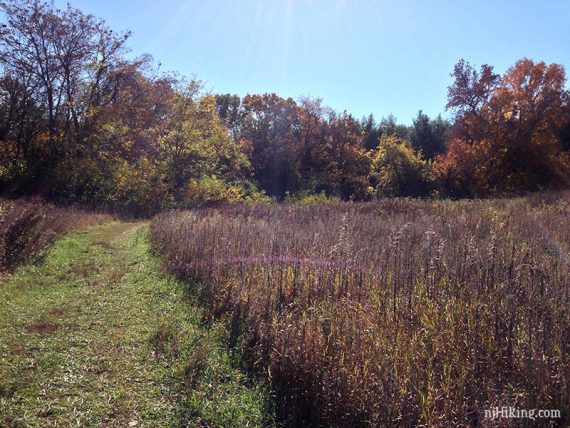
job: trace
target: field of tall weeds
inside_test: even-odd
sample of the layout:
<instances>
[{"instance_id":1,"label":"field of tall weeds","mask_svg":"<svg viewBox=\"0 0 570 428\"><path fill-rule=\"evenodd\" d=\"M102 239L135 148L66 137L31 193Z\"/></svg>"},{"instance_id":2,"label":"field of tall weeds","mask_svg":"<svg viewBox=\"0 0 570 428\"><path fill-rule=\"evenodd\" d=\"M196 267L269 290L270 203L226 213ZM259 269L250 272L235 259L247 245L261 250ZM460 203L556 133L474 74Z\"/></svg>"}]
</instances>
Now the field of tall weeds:
<instances>
[{"instance_id":1,"label":"field of tall weeds","mask_svg":"<svg viewBox=\"0 0 570 428\"><path fill-rule=\"evenodd\" d=\"M155 247L164 254L171 270L200 284L200 294L212 317L227 317L230 346L240 346L252 371L266 379L274 396L279 418L288 426L514 426L514 419L485 420L483 411L497 406L562 410L562 419L526 422L561 426L568 420L570 357L570 193L548 193L525 198L484 201L444 201L390 200L361 204L239 206L159 214L151 223L151 237Z\"/></svg>"},{"instance_id":2,"label":"field of tall weeds","mask_svg":"<svg viewBox=\"0 0 570 428\"><path fill-rule=\"evenodd\" d=\"M92 213L75 208L63 208L36 201L17 200L13 201L0 199L0 272L8 270L34 257L50 245L57 236L75 228L84 227L112 219L109 215Z\"/></svg>"}]
</instances>

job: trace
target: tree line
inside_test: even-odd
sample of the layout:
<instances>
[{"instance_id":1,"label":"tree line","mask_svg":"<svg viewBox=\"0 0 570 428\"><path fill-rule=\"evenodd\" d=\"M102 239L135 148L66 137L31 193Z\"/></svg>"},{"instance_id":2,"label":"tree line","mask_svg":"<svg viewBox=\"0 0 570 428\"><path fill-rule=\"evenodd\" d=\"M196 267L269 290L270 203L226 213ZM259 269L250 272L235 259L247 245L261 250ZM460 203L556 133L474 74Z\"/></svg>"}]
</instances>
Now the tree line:
<instances>
[{"instance_id":1,"label":"tree line","mask_svg":"<svg viewBox=\"0 0 570 428\"><path fill-rule=\"evenodd\" d=\"M210 203L315 198L334 198L357 201L399 196L428 197L484 197L568 186L570 175L570 106L563 66L522 59L500 76L488 64L478 68L462 60L454 68L446 106L453 114L452 119L432 118L420 111L410 126L402 125L391 115L378 121L371 115L361 120L346 112L335 112L316 98L291 99L272 94L242 96L205 93L199 81L158 71L149 55L129 60L127 44L130 33L116 33L103 21L70 6L59 11L53 3L36 0L13 0L0 2L6 20L0 32L0 191L7 195L39 194L51 200L104 206L147 215L170 207L191 207Z\"/></svg>"}]
</instances>

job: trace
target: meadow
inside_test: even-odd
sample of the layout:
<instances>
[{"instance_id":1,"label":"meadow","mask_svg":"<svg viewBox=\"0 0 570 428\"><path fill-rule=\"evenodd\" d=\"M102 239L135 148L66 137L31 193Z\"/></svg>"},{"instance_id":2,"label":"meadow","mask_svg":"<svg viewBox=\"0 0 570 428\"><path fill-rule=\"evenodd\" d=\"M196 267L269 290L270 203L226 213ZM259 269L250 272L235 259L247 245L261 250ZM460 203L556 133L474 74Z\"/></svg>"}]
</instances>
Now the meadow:
<instances>
[{"instance_id":1,"label":"meadow","mask_svg":"<svg viewBox=\"0 0 570 428\"><path fill-rule=\"evenodd\" d=\"M213 2L179 2L1 0L0 33L0 426L273 427L570 427L570 92L565 68L568 63L566 7L527 2L492 9L457 1L436 9L428 2L232 2L207 12ZM537 419L488 416L496 408L560 410L560 417ZM483 50L491 63L472 63Z\"/></svg>"},{"instance_id":2,"label":"meadow","mask_svg":"<svg viewBox=\"0 0 570 428\"><path fill-rule=\"evenodd\" d=\"M278 420L289 426L513 426L563 424L569 414L570 272L570 193L550 192L522 198L468 201L391 199L370 203L243 205L161 213L151 223L151 242L164 256L171 271L193 282L207 313L206 321L225 319L228 324L228 345L252 374L265 382L275 400ZM502 419L493 422L484 418L484 411L497 406L562 410L562 418L538 421Z\"/></svg>"}]
</instances>

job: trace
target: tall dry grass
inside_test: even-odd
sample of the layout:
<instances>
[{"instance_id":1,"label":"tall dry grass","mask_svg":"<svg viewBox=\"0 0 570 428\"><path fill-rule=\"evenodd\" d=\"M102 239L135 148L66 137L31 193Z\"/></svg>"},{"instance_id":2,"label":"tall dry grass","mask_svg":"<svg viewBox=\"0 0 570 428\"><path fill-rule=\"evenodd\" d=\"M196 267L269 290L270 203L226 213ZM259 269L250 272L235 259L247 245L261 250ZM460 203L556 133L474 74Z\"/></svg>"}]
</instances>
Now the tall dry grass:
<instances>
[{"instance_id":1,"label":"tall dry grass","mask_svg":"<svg viewBox=\"0 0 570 428\"><path fill-rule=\"evenodd\" d=\"M510 426L515 421L506 419L494 423L484 419L484 410L498 405L525 408L561 409L567 419L569 406L570 296L570 194L554 193L522 199L466 202L394 200L366 204L247 206L164 213L154 219L151 226L152 241L165 256L172 271L204 283L201 294L212 316L226 316L232 321L230 344L245 337L252 368L267 378L276 397L278 415L287 425L380 426ZM537 422L563 424L562 420Z\"/></svg>"},{"instance_id":2,"label":"tall dry grass","mask_svg":"<svg viewBox=\"0 0 570 428\"><path fill-rule=\"evenodd\" d=\"M0 272L8 270L35 256L51 244L56 237L70 230L103 222L111 219L110 215L93 213L74 208L62 208L36 201L30 201L18 200L14 201L0 200Z\"/></svg>"}]
</instances>

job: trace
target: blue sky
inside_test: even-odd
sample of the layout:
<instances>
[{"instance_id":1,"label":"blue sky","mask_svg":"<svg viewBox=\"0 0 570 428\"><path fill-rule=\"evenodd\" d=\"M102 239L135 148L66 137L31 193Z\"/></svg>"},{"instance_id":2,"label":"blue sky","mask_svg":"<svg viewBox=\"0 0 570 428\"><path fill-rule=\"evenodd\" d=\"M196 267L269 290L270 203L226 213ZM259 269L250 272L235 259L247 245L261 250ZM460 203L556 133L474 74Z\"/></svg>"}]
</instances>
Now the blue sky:
<instances>
[{"instance_id":1,"label":"blue sky","mask_svg":"<svg viewBox=\"0 0 570 428\"><path fill-rule=\"evenodd\" d=\"M402 122L409 124L420 108L431 116L443 113L453 65L462 57L474 64L490 63L500 74L522 57L570 66L570 0L480 0L200 0L71 0L72 5L106 20L113 29L133 31L129 44L133 54L150 53L164 69L197 76L210 91L239 94L271 92L295 98L305 95L317 96L337 111L346 110L359 118L372 112L378 118L392 113ZM58 6L65 6L65 1L55 0Z\"/></svg>"}]
</instances>

